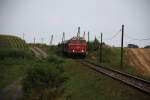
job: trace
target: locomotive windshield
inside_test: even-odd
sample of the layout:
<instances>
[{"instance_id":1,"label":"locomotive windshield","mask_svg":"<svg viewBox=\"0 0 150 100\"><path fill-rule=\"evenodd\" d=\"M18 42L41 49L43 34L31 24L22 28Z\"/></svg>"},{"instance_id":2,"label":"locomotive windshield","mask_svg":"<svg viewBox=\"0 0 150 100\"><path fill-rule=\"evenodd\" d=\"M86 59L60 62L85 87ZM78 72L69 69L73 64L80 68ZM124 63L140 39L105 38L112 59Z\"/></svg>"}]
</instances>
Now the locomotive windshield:
<instances>
[{"instance_id":1,"label":"locomotive windshield","mask_svg":"<svg viewBox=\"0 0 150 100\"><path fill-rule=\"evenodd\" d=\"M86 43L86 41L84 40L71 40L70 43Z\"/></svg>"}]
</instances>

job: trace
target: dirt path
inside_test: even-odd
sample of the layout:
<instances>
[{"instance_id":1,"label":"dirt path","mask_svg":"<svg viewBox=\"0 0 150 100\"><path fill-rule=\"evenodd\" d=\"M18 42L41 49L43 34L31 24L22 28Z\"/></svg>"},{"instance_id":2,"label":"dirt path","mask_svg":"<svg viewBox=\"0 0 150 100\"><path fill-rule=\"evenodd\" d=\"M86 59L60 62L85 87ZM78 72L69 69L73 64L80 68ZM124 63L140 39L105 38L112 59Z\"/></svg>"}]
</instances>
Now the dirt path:
<instances>
[{"instance_id":1,"label":"dirt path","mask_svg":"<svg viewBox=\"0 0 150 100\"><path fill-rule=\"evenodd\" d=\"M40 53L34 48L30 48L34 54L37 58L40 58Z\"/></svg>"},{"instance_id":2,"label":"dirt path","mask_svg":"<svg viewBox=\"0 0 150 100\"><path fill-rule=\"evenodd\" d=\"M45 57L44 58L48 57L47 53L46 53L41 49L37 47L34 48L43 56L41 57Z\"/></svg>"},{"instance_id":3,"label":"dirt path","mask_svg":"<svg viewBox=\"0 0 150 100\"><path fill-rule=\"evenodd\" d=\"M22 97L22 93L23 95L22 90L21 79L23 78L18 78L20 79L16 80L1 90L0 95L0 100L20 100ZM36 47L32 48L34 47L30 48L32 50L36 57L41 58L39 59L43 58L46 58L48 56L47 53L46 53L41 49Z\"/></svg>"},{"instance_id":4,"label":"dirt path","mask_svg":"<svg viewBox=\"0 0 150 100\"><path fill-rule=\"evenodd\" d=\"M31 47L31 49L35 55L36 57L40 58L44 58L48 57L48 54L41 49L37 47Z\"/></svg>"},{"instance_id":5,"label":"dirt path","mask_svg":"<svg viewBox=\"0 0 150 100\"><path fill-rule=\"evenodd\" d=\"M22 97L22 89L21 82L21 78L19 78L19 79L13 82L9 85L3 89L2 90L0 94L0 100L20 100Z\"/></svg>"},{"instance_id":6,"label":"dirt path","mask_svg":"<svg viewBox=\"0 0 150 100\"><path fill-rule=\"evenodd\" d=\"M139 69L137 70L143 74L143 75L147 75L150 76L150 49L138 49L140 48L136 49L138 48L134 49L130 48L129 50L128 48L128 53L129 63L134 66L137 68L135 69Z\"/></svg>"}]
</instances>

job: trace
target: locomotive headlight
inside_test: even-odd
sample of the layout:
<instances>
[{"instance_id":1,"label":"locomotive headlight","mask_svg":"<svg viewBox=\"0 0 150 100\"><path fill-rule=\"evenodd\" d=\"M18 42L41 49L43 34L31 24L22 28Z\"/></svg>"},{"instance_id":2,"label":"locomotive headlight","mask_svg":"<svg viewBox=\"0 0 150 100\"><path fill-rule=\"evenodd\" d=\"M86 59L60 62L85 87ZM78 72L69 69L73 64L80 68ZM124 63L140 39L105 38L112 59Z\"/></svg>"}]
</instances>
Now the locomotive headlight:
<instances>
[{"instance_id":1,"label":"locomotive headlight","mask_svg":"<svg viewBox=\"0 0 150 100\"><path fill-rule=\"evenodd\" d=\"M84 52L84 50L81 50L81 52Z\"/></svg>"},{"instance_id":2,"label":"locomotive headlight","mask_svg":"<svg viewBox=\"0 0 150 100\"><path fill-rule=\"evenodd\" d=\"M74 50L73 51L74 53Z\"/></svg>"}]
</instances>

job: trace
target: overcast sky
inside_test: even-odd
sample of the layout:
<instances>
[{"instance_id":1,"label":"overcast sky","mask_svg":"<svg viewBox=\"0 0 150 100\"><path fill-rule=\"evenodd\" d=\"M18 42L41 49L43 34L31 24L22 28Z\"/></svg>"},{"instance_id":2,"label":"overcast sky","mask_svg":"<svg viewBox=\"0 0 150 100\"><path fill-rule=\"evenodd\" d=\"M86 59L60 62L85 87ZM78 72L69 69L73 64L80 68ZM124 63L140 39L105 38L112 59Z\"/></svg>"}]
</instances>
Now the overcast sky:
<instances>
[{"instance_id":1,"label":"overcast sky","mask_svg":"<svg viewBox=\"0 0 150 100\"><path fill-rule=\"evenodd\" d=\"M37 42L41 42L41 38L44 38L44 43L49 43L50 37L53 33L54 39L53 43L55 44L61 41L62 36L62 32L65 32L66 37L64 38L68 39L76 35L77 31L77 27L80 26L81 28L81 36L83 33L83 31L90 32L90 39L93 40L95 36L99 37L101 32L103 32L103 41L111 45L119 46L121 38L121 31L114 39L110 40L111 37L115 34L121 29L121 25L124 24L125 26L125 46L129 43L133 43L137 44L141 46L150 45L150 40L140 41L131 39L131 37L137 39L141 39L150 38L150 0L0 0L0 34L9 34L16 35L22 37L22 33L25 33L25 40L28 42L33 42L33 38L35 37ZM86 36L87 39L87 33Z\"/></svg>"}]
</instances>

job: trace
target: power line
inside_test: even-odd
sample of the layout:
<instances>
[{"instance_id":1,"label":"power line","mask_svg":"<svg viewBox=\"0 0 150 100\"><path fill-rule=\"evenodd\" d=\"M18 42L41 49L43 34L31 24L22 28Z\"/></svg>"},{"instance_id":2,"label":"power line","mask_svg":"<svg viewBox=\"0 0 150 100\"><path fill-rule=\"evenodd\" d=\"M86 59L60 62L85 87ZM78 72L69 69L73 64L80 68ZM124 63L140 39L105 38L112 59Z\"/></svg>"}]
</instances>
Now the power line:
<instances>
[{"instance_id":1,"label":"power line","mask_svg":"<svg viewBox=\"0 0 150 100\"><path fill-rule=\"evenodd\" d=\"M104 39L105 41L109 41L115 38L121 31L121 29L115 33L112 37Z\"/></svg>"},{"instance_id":2,"label":"power line","mask_svg":"<svg viewBox=\"0 0 150 100\"><path fill-rule=\"evenodd\" d=\"M146 40L150 40L150 38L145 38L141 39L132 37L128 35L126 35L129 39L133 40L142 41Z\"/></svg>"},{"instance_id":3,"label":"power line","mask_svg":"<svg viewBox=\"0 0 150 100\"><path fill-rule=\"evenodd\" d=\"M142 35L150 35L150 33L136 33L136 34L142 34ZM131 33L131 31L128 30L127 29L125 30L126 31L126 33ZM133 32L132 33L133 33ZM135 32L134 32L135 33Z\"/></svg>"}]
</instances>

